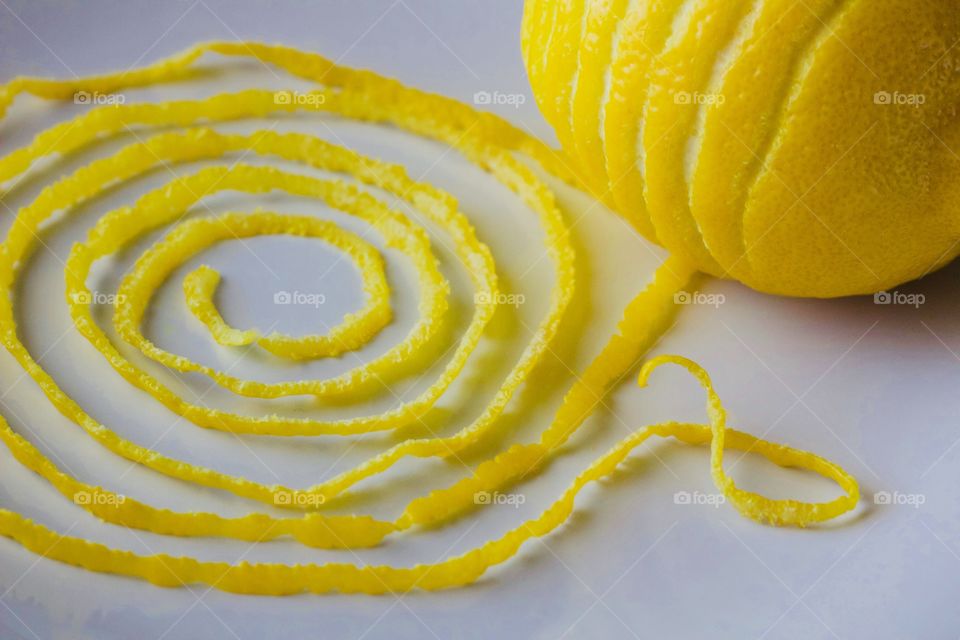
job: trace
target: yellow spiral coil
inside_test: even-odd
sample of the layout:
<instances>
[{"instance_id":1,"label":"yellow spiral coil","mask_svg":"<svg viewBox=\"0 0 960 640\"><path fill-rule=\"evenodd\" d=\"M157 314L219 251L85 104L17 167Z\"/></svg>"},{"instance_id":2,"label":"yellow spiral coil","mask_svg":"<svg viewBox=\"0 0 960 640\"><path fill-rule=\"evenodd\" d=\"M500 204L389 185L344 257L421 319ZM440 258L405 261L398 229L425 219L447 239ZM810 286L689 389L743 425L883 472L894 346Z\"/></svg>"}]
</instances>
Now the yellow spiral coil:
<instances>
[{"instance_id":1,"label":"yellow spiral coil","mask_svg":"<svg viewBox=\"0 0 960 640\"><path fill-rule=\"evenodd\" d=\"M4 345L57 409L108 451L161 474L299 512L286 518L257 512L241 517L157 508L132 498L78 502L82 508L107 523L173 536L229 538L260 542L287 536L317 548L352 549L375 546L394 533L451 520L476 507L475 495L505 488L547 464L596 407L604 395L663 334L675 310L674 297L696 274L692 263L670 257L624 312L618 331L569 390L552 421L536 442L514 445L477 467L471 476L411 501L394 521L322 513L325 502L407 458L448 457L484 439L555 337L574 290L575 272L569 230L550 190L522 160L531 158L556 176L574 182L555 152L495 116L371 73L343 68L318 55L284 47L250 43L210 43L140 70L72 80L16 78L0 89L0 116L21 93L59 101L80 91L107 92L176 80L204 53L252 57L316 84L316 100L284 104L273 91L249 90L202 99L99 107L39 134L32 143L0 158L0 185L7 185L47 155L71 153L119 131L177 127L141 139L46 186L32 203L19 210L0 251L0 330ZM358 434L397 429L420 420L457 378L494 313L499 292L494 260L450 194L410 178L404 169L307 135L261 131L248 136L218 133L208 124L308 109L392 126L445 143L508 186L539 218L557 278L548 310L523 354L480 416L449 437L410 439L325 482L302 489L260 483L178 460L128 441L84 411L30 353L18 335L13 295L22 263L36 247L45 221L157 166L246 152L345 175L404 200L451 237L458 257L468 266L477 301L469 324L440 375L420 396L383 414L336 421L236 414L191 403L125 357L93 319L86 280L92 266L152 231L172 226L166 235L143 254L122 281L113 319L117 334L148 357L176 371L201 373L235 394L260 398L311 395L324 398L361 390L389 373L427 343L443 322L449 290L423 228L355 185L244 163L206 168L176 179L103 216L70 254L65 267L67 301L75 327L124 379L191 423L206 429L281 437ZM773 524L803 526L835 517L855 507L858 483L837 465L810 453L768 442L727 427L724 410L704 370L689 360L668 355L647 362L640 373L641 387L655 368L667 362L686 368L706 390L709 425L666 423L638 429L590 465L543 514L460 556L410 567L328 564L219 563L166 555L141 555L58 533L11 510L0 509L0 532L39 555L95 571L135 577L166 587L201 583L232 592L278 595L305 592L391 593L466 585L515 554L527 539L547 535L570 517L576 495L586 485L612 473L634 448L654 435L710 448L712 477L718 488L744 516ZM179 265L220 240L278 233L315 238L346 252L362 275L366 305L325 336L265 335L229 326L212 303L220 274L207 266L190 273L183 283L189 309L222 346L257 344L276 355L296 359L332 356L361 346L390 321L389 291L380 254L362 239L323 220L264 211L180 220L187 208L225 189L254 194L276 189L319 200L368 224L413 261L418 271L421 318L406 338L381 356L335 378L274 383L243 380L160 349L142 334L141 323L154 291ZM845 494L825 504L772 499L739 489L722 469L724 448L756 452L779 465L809 469L835 481ZM0 437L18 461L71 500L81 494L118 495L70 476L0 417Z\"/></svg>"}]
</instances>

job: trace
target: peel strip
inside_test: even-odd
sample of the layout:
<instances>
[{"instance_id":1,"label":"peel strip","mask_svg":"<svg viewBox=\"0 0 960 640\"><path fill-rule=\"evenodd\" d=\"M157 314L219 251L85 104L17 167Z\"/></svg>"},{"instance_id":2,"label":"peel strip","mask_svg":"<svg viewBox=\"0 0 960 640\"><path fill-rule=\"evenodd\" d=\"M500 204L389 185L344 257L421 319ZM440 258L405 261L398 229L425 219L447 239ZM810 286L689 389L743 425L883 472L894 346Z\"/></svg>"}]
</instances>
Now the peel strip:
<instances>
[{"instance_id":1,"label":"peel strip","mask_svg":"<svg viewBox=\"0 0 960 640\"><path fill-rule=\"evenodd\" d=\"M226 322L215 305L213 297L221 280L219 272L204 264L184 277L183 288L188 307L195 317L208 328L214 341L224 346L245 346L255 342L275 355L296 360L339 356L345 352L362 347L390 321L392 314L389 304L389 289L382 259L375 247L356 235L328 222L308 217L280 216L258 212L241 219L228 215L217 220L218 225L233 233L220 239L229 239L252 231L259 235L269 233L322 238L352 258L363 279L363 288L367 301L362 310L345 315L342 323L324 335L288 336L275 332L263 337L257 329L243 330L235 329ZM209 221L191 220L183 226L192 225L185 235L196 235L210 228ZM279 304L289 304L281 298Z\"/></svg>"}]
</instances>

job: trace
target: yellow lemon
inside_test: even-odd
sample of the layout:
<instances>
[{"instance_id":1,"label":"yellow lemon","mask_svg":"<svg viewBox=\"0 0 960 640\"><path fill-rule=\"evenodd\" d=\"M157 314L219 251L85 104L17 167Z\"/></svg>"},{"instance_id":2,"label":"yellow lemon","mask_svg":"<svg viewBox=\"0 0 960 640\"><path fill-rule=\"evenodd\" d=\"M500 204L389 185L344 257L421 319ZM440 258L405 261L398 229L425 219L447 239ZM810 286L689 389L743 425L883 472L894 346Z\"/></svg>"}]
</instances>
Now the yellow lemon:
<instances>
[{"instance_id":1,"label":"yellow lemon","mask_svg":"<svg viewBox=\"0 0 960 640\"><path fill-rule=\"evenodd\" d=\"M960 252L960 48L960 4L944 0L526 0L523 27L523 54L537 103L556 132L572 166L593 191L647 237L716 276L734 278L758 290L785 295L831 297L882 291L946 265Z\"/></svg>"}]
</instances>

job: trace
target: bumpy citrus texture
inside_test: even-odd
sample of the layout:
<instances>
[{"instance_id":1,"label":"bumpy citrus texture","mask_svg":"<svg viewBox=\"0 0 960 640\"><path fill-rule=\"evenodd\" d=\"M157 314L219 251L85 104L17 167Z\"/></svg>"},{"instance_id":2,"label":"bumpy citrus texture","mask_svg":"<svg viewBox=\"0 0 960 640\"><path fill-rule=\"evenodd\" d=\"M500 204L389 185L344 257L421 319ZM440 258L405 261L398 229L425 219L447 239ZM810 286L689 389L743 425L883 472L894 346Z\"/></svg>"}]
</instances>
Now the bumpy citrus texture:
<instances>
[{"instance_id":1,"label":"bumpy citrus texture","mask_svg":"<svg viewBox=\"0 0 960 640\"><path fill-rule=\"evenodd\" d=\"M880 291L922 276L950 262L960 251L960 72L960 3L941 0L527 0L523 28L523 54L538 105L555 130L573 168L602 200L625 216L645 237L694 262L705 273L737 279L760 291L787 295L832 297Z\"/></svg>"}]
</instances>

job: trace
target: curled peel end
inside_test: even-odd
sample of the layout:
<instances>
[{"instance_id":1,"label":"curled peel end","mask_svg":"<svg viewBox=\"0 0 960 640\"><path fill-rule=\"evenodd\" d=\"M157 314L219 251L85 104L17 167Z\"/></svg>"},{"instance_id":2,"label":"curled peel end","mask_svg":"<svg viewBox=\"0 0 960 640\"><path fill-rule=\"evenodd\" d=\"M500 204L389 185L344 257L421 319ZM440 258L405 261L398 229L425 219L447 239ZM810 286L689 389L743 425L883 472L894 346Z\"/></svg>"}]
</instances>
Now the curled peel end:
<instances>
[{"instance_id":1,"label":"curled peel end","mask_svg":"<svg viewBox=\"0 0 960 640\"><path fill-rule=\"evenodd\" d=\"M673 364L684 368L694 376L701 384L708 391L712 392L712 383L706 371L697 363L685 357L676 355L662 355L654 358L646 362L641 369L638 379L638 386L642 388L646 387L651 373L656 369L665 364Z\"/></svg>"},{"instance_id":2,"label":"curled peel end","mask_svg":"<svg viewBox=\"0 0 960 640\"><path fill-rule=\"evenodd\" d=\"M652 372L663 364L673 364L683 367L695 377L707 392L709 425L702 428L711 432L710 439L697 443L703 446L709 444L711 451L711 471L715 485L725 498L743 515L755 521L775 526L793 526L802 528L835 518L854 509L859 501L859 487L855 478L837 465L809 452L778 445L729 429L726 425L726 414L707 373L699 364L682 356L664 355L652 359L642 366L638 381L639 387L645 387ZM727 446L745 451L754 451L778 466L804 469L832 480L844 491L844 495L823 503L807 502L790 499L773 499L760 494L740 489L724 471L722 462L724 450Z\"/></svg>"}]
</instances>

